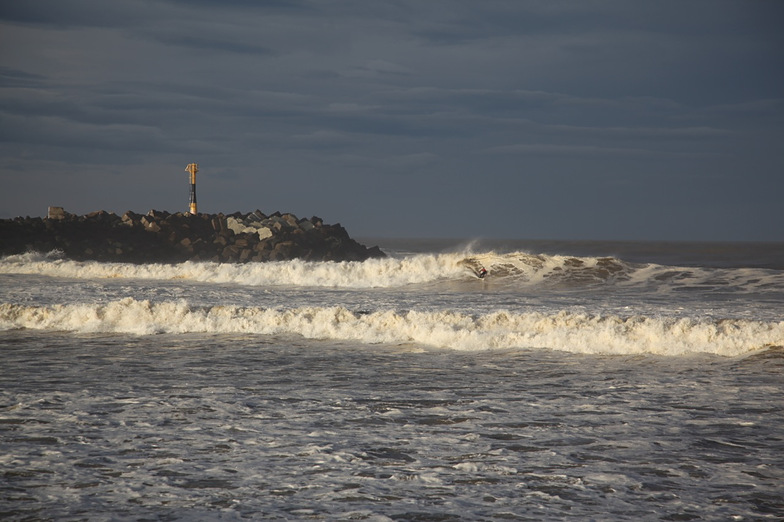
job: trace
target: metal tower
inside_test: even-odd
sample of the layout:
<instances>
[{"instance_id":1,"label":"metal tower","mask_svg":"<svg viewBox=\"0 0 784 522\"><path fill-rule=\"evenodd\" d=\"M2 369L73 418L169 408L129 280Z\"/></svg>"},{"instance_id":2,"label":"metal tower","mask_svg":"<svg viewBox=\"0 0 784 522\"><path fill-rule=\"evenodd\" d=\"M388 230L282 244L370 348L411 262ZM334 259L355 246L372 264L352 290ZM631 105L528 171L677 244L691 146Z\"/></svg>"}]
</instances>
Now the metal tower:
<instances>
[{"instance_id":1,"label":"metal tower","mask_svg":"<svg viewBox=\"0 0 784 522\"><path fill-rule=\"evenodd\" d=\"M194 215L197 214L196 186L196 174L198 171L198 166L196 163L192 163L187 166L185 170L190 173L190 197L189 212Z\"/></svg>"}]
</instances>

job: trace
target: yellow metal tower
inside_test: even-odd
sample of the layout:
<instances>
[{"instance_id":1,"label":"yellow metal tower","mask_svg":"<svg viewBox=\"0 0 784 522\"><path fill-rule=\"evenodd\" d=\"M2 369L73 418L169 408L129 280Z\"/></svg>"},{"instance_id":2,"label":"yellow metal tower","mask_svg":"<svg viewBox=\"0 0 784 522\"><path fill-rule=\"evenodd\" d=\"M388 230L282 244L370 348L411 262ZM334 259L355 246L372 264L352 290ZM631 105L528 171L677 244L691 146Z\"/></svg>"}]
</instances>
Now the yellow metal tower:
<instances>
[{"instance_id":1,"label":"yellow metal tower","mask_svg":"<svg viewBox=\"0 0 784 522\"><path fill-rule=\"evenodd\" d=\"M197 214L196 187L196 174L198 171L198 166L196 163L192 163L187 166L185 170L190 173L190 199L189 212L194 215Z\"/></svg>"}]
</instances>

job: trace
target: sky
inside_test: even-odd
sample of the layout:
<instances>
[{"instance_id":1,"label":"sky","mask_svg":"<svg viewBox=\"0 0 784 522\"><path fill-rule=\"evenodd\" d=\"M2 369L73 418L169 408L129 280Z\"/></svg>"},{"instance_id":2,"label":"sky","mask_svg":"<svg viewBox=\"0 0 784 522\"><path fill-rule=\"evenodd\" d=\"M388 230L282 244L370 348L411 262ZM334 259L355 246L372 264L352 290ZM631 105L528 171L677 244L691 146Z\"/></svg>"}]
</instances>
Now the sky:
<instances>
[{"instance_id":1,"label":"sky","mask_svg":"<svg viewBox=\"0 0 784 522\"><path fill-rule=\"evenodd\" d=\"M46 215L48 206L61 206L73 213L163 210L174 212L188 210L188 163L196 163L199 212L288 212L344 225L353 237L421 237L595 240L784 241L784 2L777 0L579 0L388 0L111 0L4 0L0 10L0 218Z\"/></svg>"}]
</instances>

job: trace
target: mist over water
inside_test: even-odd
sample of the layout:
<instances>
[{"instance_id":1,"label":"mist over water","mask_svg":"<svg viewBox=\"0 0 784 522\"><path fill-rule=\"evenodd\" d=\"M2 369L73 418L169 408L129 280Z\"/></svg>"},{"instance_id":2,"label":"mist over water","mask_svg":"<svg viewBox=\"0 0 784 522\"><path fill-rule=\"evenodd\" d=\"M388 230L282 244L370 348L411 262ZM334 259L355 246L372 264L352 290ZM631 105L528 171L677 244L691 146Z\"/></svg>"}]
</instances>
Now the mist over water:
<instances>
[{"instance_id":1,"label":"mist over water","mask_svg":"<svg viewBox=\"0 0 784 522\"><path fill-rule=\"evenodd\" d=\"M784 288L779 245L721 245L712 251L704 246L620 244L524 244L440 243L417 241L381 243L390 258L359 263L309 263L134 265L68 261L53 254L32 253L0 260L0 343L4 369L0 378L0 450L4 481L0 489L0 513L7 519L264 519L464 520L596 518L627 519L776 519L784 514L779 488L784 478L784 380Z\"/></svg>"}]
</instances>

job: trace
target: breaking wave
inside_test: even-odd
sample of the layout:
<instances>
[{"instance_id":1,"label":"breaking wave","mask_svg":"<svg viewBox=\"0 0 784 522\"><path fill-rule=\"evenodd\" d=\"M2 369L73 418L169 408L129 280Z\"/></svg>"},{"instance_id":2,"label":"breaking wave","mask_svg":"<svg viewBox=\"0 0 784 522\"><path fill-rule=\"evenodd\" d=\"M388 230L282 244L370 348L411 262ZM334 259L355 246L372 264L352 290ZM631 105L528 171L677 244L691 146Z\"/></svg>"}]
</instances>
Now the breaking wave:
<instances>
[{"instance_id":1,"label":"breaking wave","mask_svg":"<svg viewBox=\"0 0 784 522\"><path fill-rule=\"evenodd\" d=\"M87 262L58 259L56 254L45 255L29 253L21 255L10 256L0 260L0 273L13 274L34 274L55 277L81 279L97 279L118 278L144 280L181 280L217 284L233 284L253 286L301 286L347 288L389 288L430 282L446 278L465 277L468 271L458 264L463 255L424 255L400 259L373 259L362 262L313 262L298 260L242 264L203 262L186 262L178 264L142 264Z\"/></svg>"},{"instance_id":2,"label":"breaking wave","mask_svg":"<svg viewBox=\"0 0 784 522\"><path fill-rule=\"evenodd\" d=\"M187 262L179 264L142 264L83 262L60 259L55 253L46 255L31 253L0 258L0 274L25 274L77 279L183 280L203 283L257 286L292 286L358 289L377 288L393 288L443 282L474 282L481 267L487 268L489 274L484 280L488 289L501 291L539 287L561 289L576 289L610 285L636 287L656 291L679 290L761 292L784 292L784 271L758 268L733 268L671 267L653 264L629 263L613 257L575 257L552 255L540 255L518 252L500 254L489 252L480 254L454 253L413 255L399 258L372 259L362 262L310 262L298 260L279 262L228 264L209 262Z\"/></svg>"},{"instance_id":3,"label":"breaking wave","mask_svg":"<svg viewBox=\"0 0 784 522\"><path fill-rule=\"evenodd\" d=\"M290 309L226 306L192 307L185 301L152 302L127 298L102 304L75 304L44 306L0 304L0 329L6 330L22 328L85 333L123 333L141 335L165 333L236 333L270 335L297 335L311 339L354 341L364 344L414 344L458 350L547 349L596 354L639 354L684 355L700 353L735 356L770 347L784 345L784 323L746 320L720 320L634 316L596 316L563 312L548 314L539 312L521 313L498 311L477 316L451 311L396 311L356 312L343 307L305 307Z\"/></svg>"}]
</instances>

